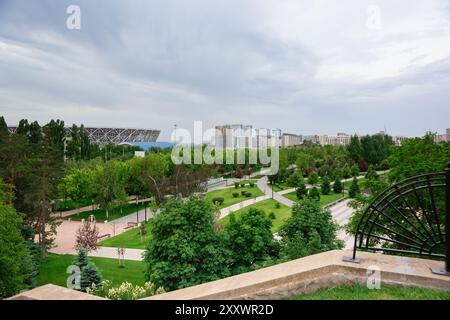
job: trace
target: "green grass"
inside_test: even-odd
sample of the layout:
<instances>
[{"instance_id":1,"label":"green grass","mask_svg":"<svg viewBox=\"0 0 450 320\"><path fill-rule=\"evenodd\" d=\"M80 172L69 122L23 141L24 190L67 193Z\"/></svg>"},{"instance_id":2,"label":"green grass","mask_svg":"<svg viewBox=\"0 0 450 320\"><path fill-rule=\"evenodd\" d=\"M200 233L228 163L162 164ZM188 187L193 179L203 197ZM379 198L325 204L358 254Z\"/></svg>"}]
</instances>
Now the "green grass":
<instances>
[{"instance_id":1,"label":"green grass","mask_svg":"<svg viewBox=\"0 0 450 320\"><path fill-rule=\"evenodd\" d=\"M280 203L280 208L276 208L277 201L269 199L257 203L253 205L246 207L234 212L234 215L238 218L242 213L246 212L252 208L256 208L264 211L268 216L272 211L277 219L273 220L272 232L277 232L280 228L285 220L291 216L291 208L288 207ZM226 216L219 222L225 225L229 222L229 216Z\"/></svg>"},{"instance_id":2,"label":"green grass","mask_svg":"<svg viewBox=\"0 0 450 320\"><path fill-rule=\"evenodd\" d=\"M256 185L254 187L250 187L246 186L245 188L240 187L236 189L235 187L218 190L212 191L207 193L205 199L212 203L212 198L223 197L225 201L219 208L221 209L243 201L248 200L257 197L264 195L263 194ZM247 191L252 193L252 197L250 198L241 195L241 191ZM231 195L236 192L240 194L238 198L235 198Z\"/></svg>"},{"instance_id":3,"label":"green grass","mask_svg":"<svg viewBox=\"0 0 450 320\"><path fill-rule=\"evenodd\" d=\"M382 286L380 290L375 289L371 290L360 284L354 284L336 288L319 290L313 293L289 297L288 300L450 300L450 292L422 288L406 287Z\"/></svg>"},{"instance_id":4,"label":"green grass","mask_svg":"<svg viewBox=\"0 0 450 320\"><path fill-rule=\"evenodd\" d=\"M108 280L111 281L113 286L115 287L126 281L136 285L143 285L145 282L144 274L145 270L145 263L140 261L125 261L125 267L121 268L117 259L97 258L88 258L94 263L100 271L104 280ZM45 260L40 267L40 273L37 280L38 286L49 284L59 285L65 288L68 275L66 272L68 266L72 265L76 257L72 255L64 255L48 254Z\"/></svg>"},{"instance_id":5,"label":"green grass","mask_svg":"<svg viewBox=\"0 0 450 320\"><path fill-rule=\"evenodd\" d=\"M285 190L292 188L291 186L287 185L287 183L285 182L280 182L282 183L277 183L273 185L272 186L269 182L268 184L270 188L271 186L275 192L277 192Z\"/></svg>"},{"instance_id":6,"label":"green grass","mask_svg":"<svg viewBox=\"0 0 450 320\"><path fill-rule=\"evenodd\" d=\"M322 193L320 199L319 203L321 207L325 206L329 204L342 198L344 198L343 197L342 193L338 194L332 192L328 195L323 195ZM286 194L283 196L295 202L299 200L298 199L295 192L287 194Z\"/></svg>"},{"instance_id":7,"label":"green grass","mask_svg":"<svg viewBox=\"0 0 450 320\"><path fill-rule=\"evenodd\" d=\"M362 178L358 180L358 184L361 190L364 188L364 184L368 181L367 180L366 178ZM352 179L351 181L344 182L343 184L345 191L347 191L349 190L352 183Z\"/></svg>"},{"instance_id":8,"label":"green grass","mask_svg":"<svg viewBox=\"0 0 450 320\"><path fill-rule=\"evenodd\" d=\"M93 211L89 211L83 212L79 214L75 214L68 217L72 220L79 221L83 219L88 219L90 215L95 215L97 222L112 221L119 218L129 215L136 212L136 204L127 204L122 207L122 213L120 208L116 208L109 211L109 218L106 217L106 210L102 209L95 210ZM138 205L139 211L145 209L144 205Z\"/></svg>"},{"instance_id":9,"label":"green grass","mask_svg":"<svg viewBox=\"0 0 450 320\"><path fill-rule=\"evenodd\" d=\"M147 233L145 236L141 236L139 232L140 230L139 228L135 228L121 234L115 237L104 240L99 243L99 246L110 247L120 247L136 249L145 249L147 245L151 238L152 224L153 224L152 220L148 220L146 227L147 229Z\"/></svg>"}]
</instances>

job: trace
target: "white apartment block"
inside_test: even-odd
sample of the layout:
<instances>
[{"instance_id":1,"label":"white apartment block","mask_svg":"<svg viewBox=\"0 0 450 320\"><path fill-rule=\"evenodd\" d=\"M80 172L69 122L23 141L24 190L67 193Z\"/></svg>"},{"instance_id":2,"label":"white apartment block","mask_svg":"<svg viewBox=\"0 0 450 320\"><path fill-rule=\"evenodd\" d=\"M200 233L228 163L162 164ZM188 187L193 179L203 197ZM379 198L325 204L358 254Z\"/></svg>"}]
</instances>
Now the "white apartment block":
<instances>
[{"instance_id":1,"label":"white apartment block","mask_svg":"<svg viewBox=\"0 0 450 320\"><path fill-rule=\"evenodd\" d=\"M285 147L289 147L301 145L303 142L303 137L300 135L291 134L287 133L284 133L282 136L282 146Z\"/></svg>"}]
</instances>

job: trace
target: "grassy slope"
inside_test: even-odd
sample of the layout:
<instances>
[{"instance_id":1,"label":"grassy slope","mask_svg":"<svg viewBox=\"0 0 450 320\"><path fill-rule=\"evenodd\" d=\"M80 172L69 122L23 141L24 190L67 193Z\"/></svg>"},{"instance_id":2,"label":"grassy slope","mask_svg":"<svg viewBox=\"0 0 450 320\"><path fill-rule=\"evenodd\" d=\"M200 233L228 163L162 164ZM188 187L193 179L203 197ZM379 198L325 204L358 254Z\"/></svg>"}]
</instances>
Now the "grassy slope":
<instances>
[{"instance_id":1,"label":"grassy slope","mask_svg":"<svg viewBox=\"0 0 450 320\"><path fill-rule=\"evenodd\" d=\"M257 197L264 195L263 194L256 185L252 187L245 186L244 188L240 187L237 189L233 187L219 190L212 191L207 193L205 199L208 201L212 202L212 199L218 197L223 197L225 200L223 204L218 208L224 208L243 201L248 200ZM250 198L241 195L241 191L247 191L252 193L252 197ZM232 194L235 192L239 193L239 198L233 198Z\"/></svg>"},{"instance_id":2,"label":"grassy slope","mask_svg":"<svg viewBox=\"0 0 450 320\"><path fill-rule=\"evenodd\" d=\"M100 246L111 247L120 247L136 249L145 249L148 242L150 241L151 237L152 224L152 220L149 220L147 224L147 233L144 237L139 234L139 228L135 228L121 234L115 237L110 238L103 241L99 243Z\"/></svg>"},{"instance_id":3,"label":"grassy slope","mask_svg":"<svg viewBox=\"0 0 450 320\"><path fill-rule=\"evenodd\" d=\"M281 204L279 209L276 208L277 201L271 199L267 199L269 200L262 201L251 206L243 208L233 213L237 217L244 212L248 211L251 207L260 209L264 211L267 215L271 212L275 213L276 218L273 222L272 232L277 232L283 223L291 214L291 209L286 206ZM227 224L229 220L228 216L221 220L221 223Z\"/></svg>"},{"instance_id":4,"label":"grassy slope","mask_svg":"<svg viewBox=\"0 0 450 320\"><path fill-rule=\"evenodd\" d=\"M352 285L329 289L324 289L308 294L289 297L290 300L450 300L450 292L440 291L422 288L404 287L394 287L382 286L380 290L371 290L366 287L359 284L354 284Z\"/></svg>"},{"instance_id":5,"label":"grassy slope","mask_svg":"<svg viewBox=\"0 0 450 320\"><path fill-rule=\"evenodd\" d=\"M336 194L332 192L328 195L322 195L321 193L321 197L319 202L321 206L325 206L337 200L342 198L342 194ZM293 201L298 201L295 191L294 193L290 193L283 196Z\"/></svg>"},{"instance_id":6,"label":"grassy slope","mask_svg":"<svg viewBox=\"0 0 450 320\"><path fill-rule=\"evenodd\" d=\"M145 266L145 262L135 261L125 261L125 268L120 268L116 259L96 258L89 258L95 264L102 274L104 280L110 280L115 287L126 281L138 285L143 285L145 282L144 278ZM68 275L66 272L67 267L73 264L76 257L72 255L62 255L48 254L45 261L40 265L40 273L38 277L38 286L49 284L53 284L65 287Z\"/></svg>"}]
</instances>

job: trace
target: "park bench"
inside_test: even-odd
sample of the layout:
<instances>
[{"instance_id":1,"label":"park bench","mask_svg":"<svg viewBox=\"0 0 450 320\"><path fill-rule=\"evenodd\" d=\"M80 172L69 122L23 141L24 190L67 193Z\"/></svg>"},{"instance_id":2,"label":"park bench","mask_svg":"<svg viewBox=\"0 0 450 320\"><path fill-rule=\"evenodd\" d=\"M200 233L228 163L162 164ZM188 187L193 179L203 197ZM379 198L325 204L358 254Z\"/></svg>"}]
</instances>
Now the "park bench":
<instances>
[{"instance_id":1,"label":"park bench","mask_svg":"<svg viewBox=\"0 0 450 320\"><path fill-rule=\"evenodd\" d=\"M111 234L105 234L100 236L96 239L100 240L108 238L112 237L111 236Z\"/></svg>"}]
</instances>

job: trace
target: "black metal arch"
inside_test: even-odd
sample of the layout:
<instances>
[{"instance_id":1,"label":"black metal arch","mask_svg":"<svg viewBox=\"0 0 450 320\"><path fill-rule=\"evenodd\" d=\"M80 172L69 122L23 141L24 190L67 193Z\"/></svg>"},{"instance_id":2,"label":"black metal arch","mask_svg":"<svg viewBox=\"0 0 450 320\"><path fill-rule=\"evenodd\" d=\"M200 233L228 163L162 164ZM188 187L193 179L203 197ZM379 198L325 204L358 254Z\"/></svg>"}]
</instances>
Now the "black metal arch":
<instances>
[{"instance_id":1,"label":"black metal arch","mask_svg":"<svg viewBox=\"0 0 450 320\"><path fill-rule=\"evenodd\" d=\"M343 259L346 261L357 262L356 253L358 249L377 252L425 257L445 260L446 264L445 269L432 271L441 274L450 275L450 245L447 239L447 232L450 222L450 163L444 172L421 175L409 178L393 185L377 196L367 208L358 224L354 242L353 257Z\"/></svg>"}]
</instances>

